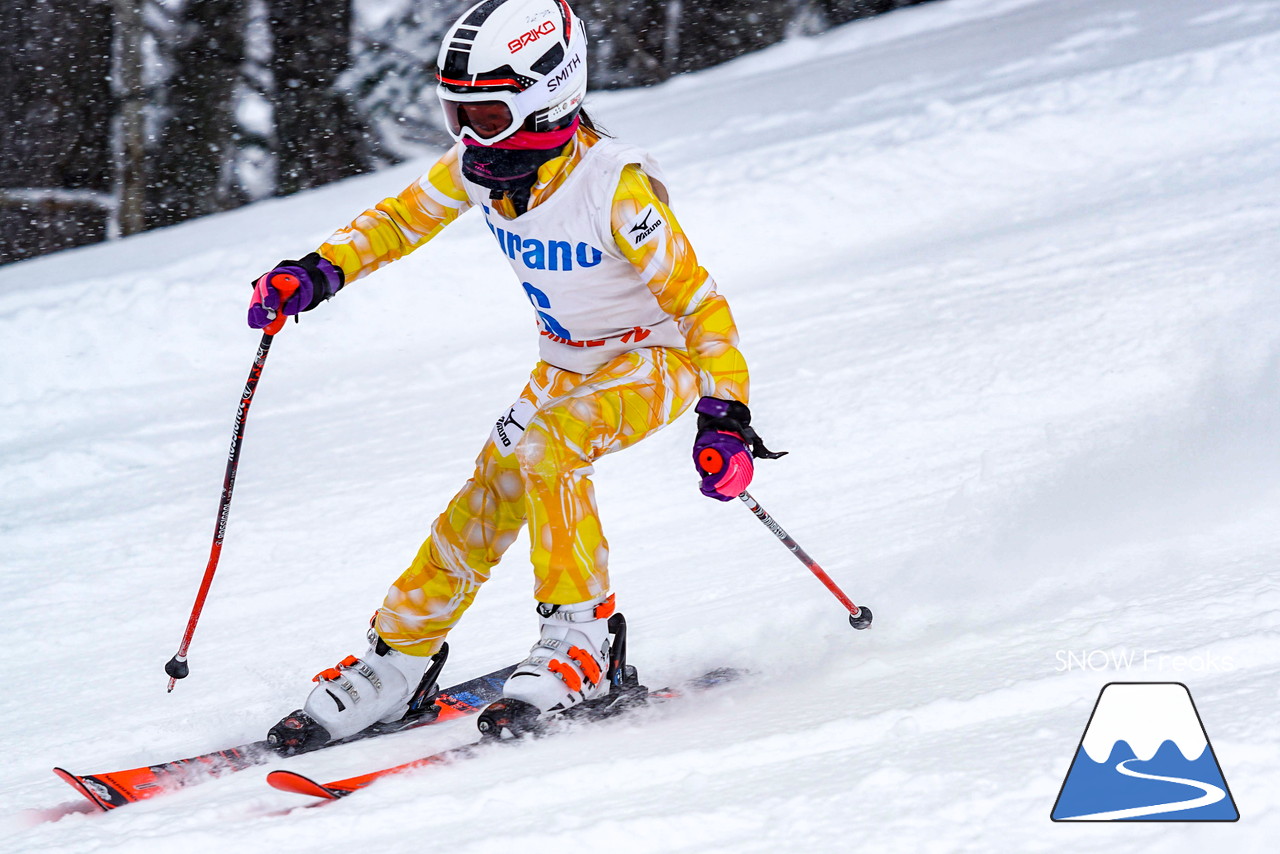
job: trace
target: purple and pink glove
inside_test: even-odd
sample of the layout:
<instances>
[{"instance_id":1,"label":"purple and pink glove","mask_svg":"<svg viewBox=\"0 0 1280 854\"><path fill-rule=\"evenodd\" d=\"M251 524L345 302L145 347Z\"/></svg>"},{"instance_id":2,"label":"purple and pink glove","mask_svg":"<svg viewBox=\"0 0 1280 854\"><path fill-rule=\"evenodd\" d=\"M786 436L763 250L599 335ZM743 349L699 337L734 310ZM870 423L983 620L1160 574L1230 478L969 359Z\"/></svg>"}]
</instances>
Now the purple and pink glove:
<instances>
[{"instance_id":1,"label":"purple and pink glove","mask_svg":"<svg viewBox=\"0 0 1280 854\"><path fill-rule=\"evenodd\" d=\"M744 403L703 396L694 409L699 414L698 431L693 450L693 460L702 480L700 489L704 495L723 501L731 500L743 492L751 481L754 469L753 458L776 459L787 452L770 452L750 425L751 413Z\"/></svg>"},{"instance_id":2,"label":"purple and pink glove","mask_svg":"<svg viewBox=\"0 0 1280 854\"><path fill-rule=\"evenodd\" d=\"M300 260L285 260L255 281L247 319L250 327L274 334L281 329L286 318L312 309L338 292L345 285L343 271L313 251Z\"/></svg>"}]
</instances>

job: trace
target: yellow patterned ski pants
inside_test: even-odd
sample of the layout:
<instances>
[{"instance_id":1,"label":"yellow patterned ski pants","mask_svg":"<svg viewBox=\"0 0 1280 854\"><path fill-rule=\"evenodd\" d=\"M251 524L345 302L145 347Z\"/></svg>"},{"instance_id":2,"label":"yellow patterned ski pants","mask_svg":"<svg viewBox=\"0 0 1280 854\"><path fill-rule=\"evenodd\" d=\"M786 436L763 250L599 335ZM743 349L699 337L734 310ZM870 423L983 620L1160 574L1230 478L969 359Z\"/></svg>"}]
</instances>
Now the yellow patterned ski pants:
<instances>
[{"instance_id":1,"label":"yellow patterned ski pants","mask_svg":"<svg viewBox=\"0 0 1280 854\"><path fill-rule=\"evenodd\" d=\"M608 549L597 513L591 475L593 461L603 455L626 448L672 422L698 399L701 378L685 352L667 348L649 348L626 352L590 375L572 373L541 362L536 366L502 434L496 428L477 458L475 472L435 522L411 565L392 586L375 619L375 630L390 645L409 654L434 654L525 523L529 522L536 601L572 605L609 592ZM524 432L504 447L521 424Z\"/></svg>"}]
</instances>

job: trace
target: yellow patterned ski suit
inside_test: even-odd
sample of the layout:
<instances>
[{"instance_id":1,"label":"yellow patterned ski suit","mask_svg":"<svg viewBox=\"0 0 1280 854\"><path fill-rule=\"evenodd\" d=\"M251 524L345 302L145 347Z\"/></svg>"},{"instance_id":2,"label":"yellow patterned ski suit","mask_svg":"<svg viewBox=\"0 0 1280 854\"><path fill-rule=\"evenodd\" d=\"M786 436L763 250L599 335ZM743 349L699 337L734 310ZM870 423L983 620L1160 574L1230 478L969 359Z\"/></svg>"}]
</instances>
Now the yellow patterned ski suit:
<instances>
[{"instance_id":1,"label":"yellow patterned ski suit","mask_svg":"<svg viewBox=\"0 0 1280 854\"><path fill-rule=\"evenodd\" d=\"M433 524L430 533L407 570L393 584L375 618L376 631L390 645L406 653L426 655L436 651L525 523L529 524L537 601L573 605L609 592L608 547L599 522L591 479L593 461L602 455L626 448L675 420L703 394L747 403L748 376L727 302L720 296L667 205L665 190L634 164L624 167L611 201L611 222L618 249L642 276L658 305L678 323L687 348L635 346L588 374L576 373L539 361L511 414L515 429L524 429L510 449L490 437L479 454L474 473ZM462 179L457 146L407 189L366 211L319 248L320 254L342 269L349 283L425 244L471 206ZM599 136L583 127L561 155L541 166L529 205L530 212L560 188ZM665 237L635 248L623 229L650 205L671 224ZM519 220L508 199L490 201L494 212L518 226Z\"/></svg>"}]
</instances>

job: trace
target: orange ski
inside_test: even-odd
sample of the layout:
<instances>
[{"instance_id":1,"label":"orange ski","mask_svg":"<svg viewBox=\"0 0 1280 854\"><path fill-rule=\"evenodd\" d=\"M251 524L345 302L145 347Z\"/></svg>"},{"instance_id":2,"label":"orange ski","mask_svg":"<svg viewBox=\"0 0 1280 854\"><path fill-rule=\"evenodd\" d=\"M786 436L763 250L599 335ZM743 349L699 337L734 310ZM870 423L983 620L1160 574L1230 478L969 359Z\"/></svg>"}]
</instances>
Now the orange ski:
<instances>
[{"instance_id":1,"label":"orange ski","mask_svg":"<svg viewBox=\"0 0 1280 854\"><path fill-rule=\"evenodd\" d=\"M100 810L106 811L228 774L267 763L280 758L267 741L263 740L184 759L119 771L78 776L62 768L53 769L56 774ZM365 731L349 738L323 746L329 747L442 722L477 713L500 695L501 686L514 669L512 665L445 689L434 698L428 712L415 719Z\"/></svg>"},{"instance_id":2,"label":"orange ski","mask_svg":"<svg viewBox=\"0 0 1280 854\"><path fill-rule=\"evenodd\" d=\"M340 780L322 784L295 772L284 770L271 771L267 776L268 784L279 790L331 800L339 799L368 786L378 780L388 776L433 765L441 765L473 755L481 745L489 744L488 740L465 745L388 768Z\"/></svg>"},{"instance_id":3,"label":"orange ski","mask_svg":"<svg viewBox=\"0 0 1280 854\"><path fill-rule=\"evenodd\" d=\"M488 747L520 743L520 739L506 739L495 737L486 737L478 741L387 768L331 782L321 783L295 772L284 770L271 771L267 776L267 783L278 790L329 800L340 799L360 790L385 777L430 766L444 765L477 755ZM647 703L667 701L735 680L744 672L726 667L706 673L680 686L647 691L641 690L641 703L618 707L618 712L625 712ZM588 721L596 718L584 717Z\"/></svg>"},{"instance_id":4,"label":"orange ski","mask_svg":"<svg viewBox=\"0 0 1280 854\"><path fill-rule=\"evenodd\" d=\"M161 764L92 775L75 775L61 768L53 768L54 772L93 804L106 811L196 783L265 763L275 756L264 740L237 747Z\"/></svg>"}]
</instances>

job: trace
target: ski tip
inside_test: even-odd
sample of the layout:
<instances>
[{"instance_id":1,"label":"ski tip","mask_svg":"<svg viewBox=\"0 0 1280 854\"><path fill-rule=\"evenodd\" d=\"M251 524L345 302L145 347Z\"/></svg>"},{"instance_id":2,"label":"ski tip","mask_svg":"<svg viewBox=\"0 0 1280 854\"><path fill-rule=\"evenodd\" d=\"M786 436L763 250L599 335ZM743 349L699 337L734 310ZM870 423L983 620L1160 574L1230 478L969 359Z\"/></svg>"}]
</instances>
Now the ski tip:
<instances>
[{"instance_id":1,"label":"ski tip","mask_svg":"<svg viewBox=\"0 0 1280 854\"><path fill-rule=\"evenodd\" d=\"M98 809L104 812L109 811L112 807L94 794L86 784L76 775L60 767L53 767L53 773L66 782Z\"/></svg>"},{"instance_id":2,"label":"ski tip","mask_svg":"<svg viewBox=\"0 0 1280 854\"><path fill-rule=\"evenodd\" d=\"M271 771L267 776L267 781L269 785L278 790L330 800L335 800L347 794L329 788L309 778L291 771L283 770Z\"/></svg>"}]
</instances>

